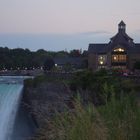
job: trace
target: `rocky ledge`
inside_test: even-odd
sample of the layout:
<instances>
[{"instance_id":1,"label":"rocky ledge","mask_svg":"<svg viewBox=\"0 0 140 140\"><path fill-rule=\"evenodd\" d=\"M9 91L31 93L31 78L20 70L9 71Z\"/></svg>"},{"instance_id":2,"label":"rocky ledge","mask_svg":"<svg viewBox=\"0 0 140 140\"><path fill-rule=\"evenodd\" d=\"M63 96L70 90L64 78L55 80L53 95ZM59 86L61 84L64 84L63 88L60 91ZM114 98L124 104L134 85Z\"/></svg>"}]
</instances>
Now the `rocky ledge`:
<instances>
[{"instance_id":1,"label":"rocky ledge","mask_svg":"<svg viewBox=\"0 0 140 140\"><path fill-rule=\"evenodd\" d=\"M73 107L72 102L72 97L73 97L71 92L66 84L59 82L47 82L40 84L41 85L35 87L31 86L25 86L24 91L23 102L26 108L31 114L38 127L42 126L45 122L43 121L46 121L54 116L54 114L59 113L57 112L62 112L68 109Z\"/></svg>"}]
</instances>

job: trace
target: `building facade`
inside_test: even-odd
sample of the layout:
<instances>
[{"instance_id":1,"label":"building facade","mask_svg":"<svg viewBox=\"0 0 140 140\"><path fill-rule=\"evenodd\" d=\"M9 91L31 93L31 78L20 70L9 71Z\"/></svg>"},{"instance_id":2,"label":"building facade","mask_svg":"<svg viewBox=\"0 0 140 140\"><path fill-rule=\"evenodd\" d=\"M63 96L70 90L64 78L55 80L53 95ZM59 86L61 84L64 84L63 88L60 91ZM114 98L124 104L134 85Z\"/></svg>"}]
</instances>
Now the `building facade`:
<instances>
[{"instance_id":1,"label":"building facade","mask_svg":"<svg viewBox=\"0 0 140 140\"><path fill-rule=\"evenodd\" d=\"M105 44L89 44L88 53L88 67L94 71L99 69L102 68L110 69L111 68L119 68L124 69L133 70L134 66L134 64L138 61L140 61L140 43L134 43L132 38L127 35L126 32L126 25L122 20L118 25L118 32L115 36L110 39L109 43Z\"/></svg>"}]
</instances>

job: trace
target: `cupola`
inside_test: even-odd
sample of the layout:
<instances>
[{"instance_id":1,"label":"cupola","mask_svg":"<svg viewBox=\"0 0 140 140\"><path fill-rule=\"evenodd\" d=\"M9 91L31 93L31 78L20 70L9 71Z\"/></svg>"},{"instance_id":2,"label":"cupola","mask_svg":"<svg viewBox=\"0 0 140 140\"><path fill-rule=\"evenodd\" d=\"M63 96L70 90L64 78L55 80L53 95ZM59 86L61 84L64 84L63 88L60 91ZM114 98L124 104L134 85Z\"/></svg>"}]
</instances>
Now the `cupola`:
<instances>
[{"instance_id":1,"label":"cupola","mask_svg":"<svg viewBox=\"0 0 140 140\"><path fill-rule=\"evenodd\" d=\"M118 32L121 33L125 33L126 28L126 24L122 21L118 24Z\"/></svg>"}]
</instances>

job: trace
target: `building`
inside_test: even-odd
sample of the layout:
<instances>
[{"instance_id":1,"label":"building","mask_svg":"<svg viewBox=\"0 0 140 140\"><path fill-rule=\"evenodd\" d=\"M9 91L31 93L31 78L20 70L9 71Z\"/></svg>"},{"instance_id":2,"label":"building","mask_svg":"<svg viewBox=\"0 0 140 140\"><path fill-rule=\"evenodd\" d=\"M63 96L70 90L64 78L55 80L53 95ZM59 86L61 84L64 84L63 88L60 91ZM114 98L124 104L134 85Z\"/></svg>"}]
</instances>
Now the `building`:
<instances>
[{"instance_id":1,"label":"building","mask_svg":"<svg viewBox=\"0 0 140 140\"><path fill-rule=\"evenodd\" d=\"M122 20L118 25L118 32L115 36L111 38L109 43L107 44L89 44L88 53L88 67L94 71L99 69L102 68L108 68L106 69L115 68L119 68L124 69L133 70L134 66L135 63L140 61L140 43L138 44L133 42L133 39L126 34L126 25Z\"/></svg>"},{"instance_id":2,"label":"building","mask_svg":"<svg viewBox=\"0 0 140 140\"><path fill-rule=\"evenodd\" d=\"M61 58L57 57L59 58L54 58L55 65L59 67L64 68L64 67L69 65L70 66L73 68L80 69L78 68L82 68L84 62L84 58L80 57L59 57Z\"/></svg>"}]
</instances>

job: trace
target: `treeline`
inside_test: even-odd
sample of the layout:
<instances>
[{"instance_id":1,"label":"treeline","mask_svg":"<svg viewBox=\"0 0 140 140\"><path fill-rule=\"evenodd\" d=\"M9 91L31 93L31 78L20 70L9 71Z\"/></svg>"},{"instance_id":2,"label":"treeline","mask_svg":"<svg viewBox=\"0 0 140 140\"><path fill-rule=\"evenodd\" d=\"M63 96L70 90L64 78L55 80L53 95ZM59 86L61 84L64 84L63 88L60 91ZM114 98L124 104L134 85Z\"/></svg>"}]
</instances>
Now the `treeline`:
<instances>
[{"instance_id":1,"label":"treeline","mask_svg":"<svg viewBox=\"0 0 140 140\"><path fill-rule=\"evenodd\" d=\"M48 51L41 49L40 49L36 51L30 51L29 49L25 49L19 48L11 49L7 47L0 47L0 70L8 69L9 70L25 69L29 69L40 68L42 67L47 57L53 57L51 58L58 57L83 57L87 55L87 53L85 50L83 53L79 50L73 50L69 52L63 51L54 52L52 51Z\"/></svg>"}]
</instances>

